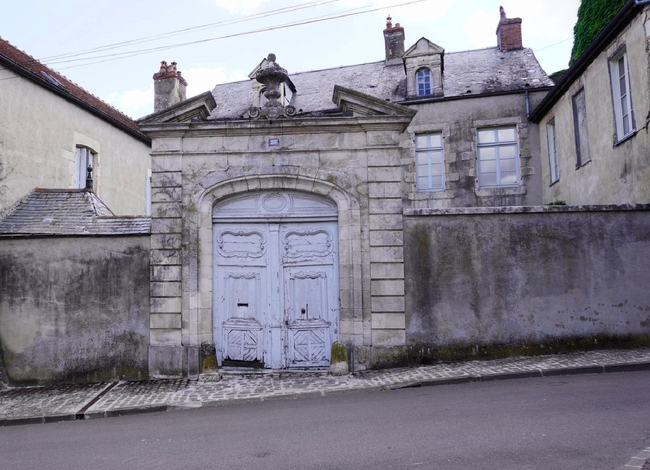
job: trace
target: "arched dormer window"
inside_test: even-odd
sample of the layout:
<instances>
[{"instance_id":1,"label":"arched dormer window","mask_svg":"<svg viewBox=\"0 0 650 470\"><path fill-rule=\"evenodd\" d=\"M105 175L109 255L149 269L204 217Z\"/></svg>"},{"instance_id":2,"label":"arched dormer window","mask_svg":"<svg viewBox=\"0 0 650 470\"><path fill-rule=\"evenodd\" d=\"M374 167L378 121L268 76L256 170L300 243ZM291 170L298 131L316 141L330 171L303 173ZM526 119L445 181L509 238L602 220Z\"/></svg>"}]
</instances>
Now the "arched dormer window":
<instances>
[{"instance_id":1,"label":"arched dormer window","mask_svg":"<svg viewBox=\"0 0 650 470\"><path fill-rule=\"evenodd\" d=\"M431 77L431 71L426 68L421 68L416 72L416 76L417 96L424 96L432 94Z\"/></svg>"}]
</instances>

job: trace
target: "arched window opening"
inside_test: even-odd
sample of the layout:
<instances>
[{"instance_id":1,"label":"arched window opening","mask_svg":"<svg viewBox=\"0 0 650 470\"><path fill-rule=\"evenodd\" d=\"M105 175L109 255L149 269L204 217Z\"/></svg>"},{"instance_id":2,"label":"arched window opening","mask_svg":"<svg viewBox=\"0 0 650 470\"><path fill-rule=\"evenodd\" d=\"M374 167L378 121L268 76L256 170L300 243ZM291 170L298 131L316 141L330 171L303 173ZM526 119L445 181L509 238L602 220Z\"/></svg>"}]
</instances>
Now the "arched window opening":
<instances>
[{"instance_id":1,"label":"arched window opening","mask_svg":"<svg viewBox=\"0 0 650 470\"><path fill-rule=\"evenodd\" d=\"M424 68L421 69L416 72L417 94L419 96L425 96L431 94L431 70Z\"/></svg>"}]
</instances>

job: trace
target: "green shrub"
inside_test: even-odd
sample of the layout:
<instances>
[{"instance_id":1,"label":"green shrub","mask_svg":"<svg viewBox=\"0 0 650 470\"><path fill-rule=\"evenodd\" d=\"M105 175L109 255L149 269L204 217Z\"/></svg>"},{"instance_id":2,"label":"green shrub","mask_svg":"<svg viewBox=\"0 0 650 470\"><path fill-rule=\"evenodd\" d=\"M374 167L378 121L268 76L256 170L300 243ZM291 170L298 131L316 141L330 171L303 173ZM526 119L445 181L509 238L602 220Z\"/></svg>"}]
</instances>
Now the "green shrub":
<instances>
[{"instance_id":1,"label":"green shrub","mask_svg":"<svg viewBox=\"0 0 650 470\"><path fill-rule=\"evenodd\" d=\"M581 0L577 21L574 27L574 42L572 51L570 64L576 61L585 50L598 35L606 25L622 7L626 2L626 0Z\"/></svg>"}]
</instances>

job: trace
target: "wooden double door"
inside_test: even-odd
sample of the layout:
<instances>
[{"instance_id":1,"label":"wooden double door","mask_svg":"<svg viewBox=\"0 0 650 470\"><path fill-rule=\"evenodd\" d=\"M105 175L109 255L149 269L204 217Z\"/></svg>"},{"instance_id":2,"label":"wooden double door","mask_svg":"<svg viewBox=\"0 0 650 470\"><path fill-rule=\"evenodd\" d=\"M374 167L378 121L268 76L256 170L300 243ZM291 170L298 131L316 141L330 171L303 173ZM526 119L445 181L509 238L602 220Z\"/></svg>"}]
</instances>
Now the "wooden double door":
<instances>
[{"instance_id":1,"label":"wooden double door","mask_svg":"<svg viewBox=\"0 0 650 470\"><path fill-rule=\"evenodd\" d=\"M339 338L338 238L336 221L302 221L288 222L261 220L249 222L217 222L214 226L215 273L214 284L214 334L218 360L221 365L252 366L276 369L291 368L315 368L328 367L330 360L331 343Z\"/></svg>"}]
</instances>

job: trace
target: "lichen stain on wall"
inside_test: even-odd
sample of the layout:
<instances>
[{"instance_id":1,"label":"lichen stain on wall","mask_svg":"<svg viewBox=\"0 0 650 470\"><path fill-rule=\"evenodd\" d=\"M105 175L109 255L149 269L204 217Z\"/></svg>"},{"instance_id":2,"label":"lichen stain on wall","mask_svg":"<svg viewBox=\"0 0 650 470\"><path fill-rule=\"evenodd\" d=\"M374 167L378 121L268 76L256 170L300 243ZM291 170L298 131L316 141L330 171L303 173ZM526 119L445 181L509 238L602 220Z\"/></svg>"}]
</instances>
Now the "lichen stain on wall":
<instances>
[{"instance_id":1,"label":"lichen stain on wall","mask_svg":"<svg viewBox=\"0 0 650 470\"><path fill-rule=\"evenodd\" d=\"M149 337L149 237L64 237L53 239L1 240L0 248L0 339L7 380L13 385L28 385L54 383L147 378L147 352Z\"/></svg>"}]
</instances>

